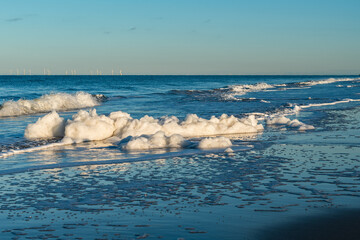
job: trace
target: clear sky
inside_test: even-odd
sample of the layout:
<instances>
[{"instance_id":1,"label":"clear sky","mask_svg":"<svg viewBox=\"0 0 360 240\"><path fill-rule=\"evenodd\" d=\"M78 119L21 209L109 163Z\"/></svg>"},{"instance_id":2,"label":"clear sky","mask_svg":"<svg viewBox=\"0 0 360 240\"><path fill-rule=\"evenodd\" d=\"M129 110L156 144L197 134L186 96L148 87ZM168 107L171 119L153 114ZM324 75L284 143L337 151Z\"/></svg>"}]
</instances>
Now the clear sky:
<instances>
[{"instance_id":1,"label":"clear sky","mask_svg":"<svg viewBox=\"0 0 360 240\"><path fill-rule=\"evenodd\" d=\"M62 74L73 69L79 74L95 73L97 69L105 74L111 74L113 69L116 74L121 68L124 74L360 74L360 0L195 0L0 0L0 74L6 74L31 70L33 74L42 74L45 67L53 74Z\"/></svg>"}]
</instances>

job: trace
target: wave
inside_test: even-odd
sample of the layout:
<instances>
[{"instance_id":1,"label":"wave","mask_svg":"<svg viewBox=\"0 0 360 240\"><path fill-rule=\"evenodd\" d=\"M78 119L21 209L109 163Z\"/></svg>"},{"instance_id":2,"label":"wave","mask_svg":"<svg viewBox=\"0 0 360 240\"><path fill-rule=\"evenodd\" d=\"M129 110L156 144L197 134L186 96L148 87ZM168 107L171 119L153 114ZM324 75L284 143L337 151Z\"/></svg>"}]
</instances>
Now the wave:
<instances>
[{"instance_id":1,"label":"wave","mask_svg":"<svg viewBox=\"0 0 360 240\"><path fill-rule=\"evenodd\" d=\"M313 107L330 106L339 104L344 103L356 102L360 102L360 99L346 99L342 100L333 102L325 103L315 103L306 105L298 106L302 109Z\"/></svg>"},{"instance_id":2,"label":"wave","mask_svg":"<svg viewBox=\"0 0 360 240\"><path fill-rule=\"evenodd\" d=\"M329 84L339 82L345 82L360 81L360 78L327 78L329 79L314 80L302 82L275 84L261 83L251 84L231 85L224 88L218 89L221 90L228 90L234 93L236 93L236 95L243 95L250 92L269 91L287 90L294 89L301 89L306 88L317 85L325 84Z\"/></svg>"},{"instance_id":3,"label":"wave","mask_svg":"<svg viewBox=\"0 0 360 240\"><path fill-rule=\"evenodd\" d=\"M305 85L312 86L316 85L329 84L339 82L360 81L360 78L329 78L327 79L326 79L314 81L299 82L298 84L301 85Z\"/></svg>"},{"instance_id":4,"label":"wave","mask_svg":"<svg viewBox=\"0 0 360 240\"><path fill-rule=\"evenodd\" d=\"M286 117L285 116L298 114L302 109L306 109L308 108L315 107L332 106L334 105L347 103L354 102L360 102L360 99L343 99L345 100L333 101L335 102L319 103L315 103L304 105L293 105L295 106L290 105L290 108L286 108L281 110L276 111L275 113L269 114L257 114L261 117L256 118L259 120L265 120L267 126L276 125L278 125L287 126L291 128L297 128L297 130L301 131L312 130L316 128L314 126L303 123L296 119L292 120Z\"/></svg>"},{"instance_id":5,"label":"wave","mask_svg":"<svg viewBox=\"0 0 360 240\"><path fill-rule=\"evenodd\" d=\"M198 100L207 101L252 101L256 100L257 101L262 101L252 98L244 98L239 96L245 95L250 92L254 92L263 91L267 89L274 88L274 86L266 83L258 83L254 84L250 84L232 85L221 88L206 90L174 90L170 91L170 94L181 95L185 95L190 96Z\"/></svg>"},{"instance_id":6,"label":"wave","mask_svg":"<svg viewBox=\"0 0 360 240\"><path fill-rule=\"evenodd\" d=\"M203 101L248 101L255 100L252 98L244 98L244 95L254 92L268 92L281 91L301 89L311 88L313 86L323 84L329 84L337 82L344 82L359 81L360 78L327 78L329 79L314 80L302 82L298 82L277 84L271 84L263 82L252 84L241 84L225 86L225 87L207 90L174 90L170 91L170 94L174 94L185 95L190 96L198 100Z\"/></svg>"},{"instance_id":7,"label":"wave","mask_svg":"<svg viewBox=\"0 0 360 240\"><path fill-rule=\"evenodd\" d=\"M210 102L214 101L217 102L240 102L257 101L261 102L268 103L268 101L264 99L247 98L244 96L250 93L261 92L271 92L292 90L305 89L310 88L313 86L323 84L329 84L337 82L355 82L360 80L360 78L328 78L326 79L315 80L300 82L294 82L278 84L272 84L263 82L251 84L240 84L230 85L220 88L204 90L172 90L167 93L177 95L184 95L196 99L197 101Z\"/></svg>"},{"instance_id":8,"label":"wave","mask_svg":"<svg viewBox=\"0 0 360 240\"><path fill-rule=\"evenodd\" d=\"M231 85L227 87L228 90L232 92L236 93L236 95L244 95L249 92L256 92L265 90L270 88L274 88L274 85L269 84L265 83L258 83L254 84L249 84L235 85Z\"/></svg>"},{"instance_id":9,"label":"wave","mask_svg":"<svg viewBox=\"0 0 360 240\"><path fill-rule=\"evenodd\" d=\"M59 111L64 111L74 109L78 109L88 107L93 107L99 105L106 97L100 94L96 95L92 95L88 93L84 92L78 92L74 94L62 93L50 94L44 95L39 98L31 100L21 99L17 101L7 101L0 106L0 117L9 117L25 115L40 113L44 112Z\"/></svg>"}]
</instances>

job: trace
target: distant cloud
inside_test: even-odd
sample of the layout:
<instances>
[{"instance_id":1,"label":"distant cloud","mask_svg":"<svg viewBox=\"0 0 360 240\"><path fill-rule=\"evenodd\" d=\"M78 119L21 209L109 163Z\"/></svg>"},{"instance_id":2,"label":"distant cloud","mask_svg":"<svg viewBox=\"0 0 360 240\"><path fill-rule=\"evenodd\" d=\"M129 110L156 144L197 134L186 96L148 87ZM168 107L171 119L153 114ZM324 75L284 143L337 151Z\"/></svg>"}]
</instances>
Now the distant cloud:
<instances>
[{"instance_id":1,"label":"distant cloud","mask_svg":"<svg viewBox=\"0 0 360 240\"><path fill-rule=\"evenodd\" d=\"M136 30L136 27L132 27L128 29L128 31L132 31Z\"/></svg>"},{"instance_id":2,"label":"distant cloud","mask_svg":"<svg viewBox=\"0 0 360 240\"><path fill-rule=\"evenodd\" d=\"M109 31L105 31L102 33L107 34L111 34L111 32Z\"/></svg>"},{"instance_id":3,"label":"distant cloud","mask_svg":"<svg viewBox=\"0 0 360 240\"><path fill-rule=\"evenodd\" d=\"M7 22L16 22L21 21L24 19L21 17L15 17L17 18L12 18L4 20Z\"/></svg>"},{"instance_id":4,"label":"distant cloud","mask_svg":"<svg viewBox=\"0 0 360 240\"><path fill-rule=\"evenodd\" d=\"M205 19L203 23L210 23L211 21L211 19L206 19L206 21Z\"/></svg>"},{"instance_id":5,"label":"distant cloud","mask_svg":"<svg viewBox=\"0 0 360 240\"><path fill-rule=\"evenodd\" d=\"M17 17L10 18L6 19L0 19L1 20L5 20L3 21L8 22L10 23L24 21L26 19L27 19L38 16L38 15L33 13L31 14L27 14Z\"/></svg>"}]
</instances>

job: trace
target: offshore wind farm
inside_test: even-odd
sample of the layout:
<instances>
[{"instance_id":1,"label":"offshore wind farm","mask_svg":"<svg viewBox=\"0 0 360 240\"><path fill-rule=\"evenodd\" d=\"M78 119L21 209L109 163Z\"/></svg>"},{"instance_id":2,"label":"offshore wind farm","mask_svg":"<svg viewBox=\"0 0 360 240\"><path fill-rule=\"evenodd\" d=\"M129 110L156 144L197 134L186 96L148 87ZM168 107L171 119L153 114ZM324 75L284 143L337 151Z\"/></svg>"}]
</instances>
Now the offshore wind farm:
<instances>
[{"instance_id":1,"label":"offshore wind farm","mask_svg":"<svg viewBox=\"0 0 360 240\"><path fill-rule=\"evenodd\" d=\"M33 72L32 69L25 69L25 68L20 72L19 68L14 71L15 70L10 69L7 74L6 72L1 75L17 75L17 76L21 75L25 76L38 75L52 75L52 73L51 69L45 68L44 67L42 73L38 72ZM86 73L81 73L80 75L119 75L121 76L123 74L121 69L117 70L112 69L107 71L97 69L95 70L90 70ZM63 74L59 73L54 75L78 75L78 71L75 69L68 69L64 70Z\"/></svg>"}]
</instances>

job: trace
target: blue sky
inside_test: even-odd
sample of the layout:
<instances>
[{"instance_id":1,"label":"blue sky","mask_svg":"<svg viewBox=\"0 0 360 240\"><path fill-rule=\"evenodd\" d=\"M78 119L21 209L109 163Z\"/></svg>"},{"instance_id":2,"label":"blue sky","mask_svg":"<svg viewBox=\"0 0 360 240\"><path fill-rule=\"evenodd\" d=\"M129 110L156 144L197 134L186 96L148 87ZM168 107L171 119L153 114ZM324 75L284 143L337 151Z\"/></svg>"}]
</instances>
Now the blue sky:
<instances>
[{"instance_id":1,"label":"blue sky","mask_svg":"<svg viewBox=\"0 0 360 240\"><path fill-rule=\"evenodd\" d=\"M0 74L7 74L32 70L32 74L42 74L45 67L53 74L63 74L74 69L79 74L89 74L97 70L105 74L122 69L124 74L360 74L360 1L356 0L286 0L254 0L250 1L210 0L88 0L2 0L0 11Z\"/></svg>"}]
</instances>

